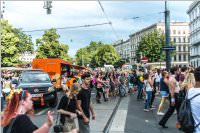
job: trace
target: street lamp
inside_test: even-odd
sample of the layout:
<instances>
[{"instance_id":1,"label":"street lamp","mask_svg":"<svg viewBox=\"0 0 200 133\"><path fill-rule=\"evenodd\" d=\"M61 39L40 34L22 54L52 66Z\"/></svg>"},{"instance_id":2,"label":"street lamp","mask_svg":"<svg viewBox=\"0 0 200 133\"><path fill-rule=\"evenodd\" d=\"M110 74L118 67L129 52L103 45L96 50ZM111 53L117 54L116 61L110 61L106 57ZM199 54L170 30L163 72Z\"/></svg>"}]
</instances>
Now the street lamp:
<instances>
[{"instance_id":1,"label":"street lamp","mask_svg":"<svg viewBox=\"0 0 200 133\"><path fill-rule=\"evenodd\" d=\"M50 0L46 0L45 2L44 0L44 4L43 8L46 9L47 9L47 14L51 14L51 12L52 4L51 6L52 1Z\"/></svg>"}]
</instances>

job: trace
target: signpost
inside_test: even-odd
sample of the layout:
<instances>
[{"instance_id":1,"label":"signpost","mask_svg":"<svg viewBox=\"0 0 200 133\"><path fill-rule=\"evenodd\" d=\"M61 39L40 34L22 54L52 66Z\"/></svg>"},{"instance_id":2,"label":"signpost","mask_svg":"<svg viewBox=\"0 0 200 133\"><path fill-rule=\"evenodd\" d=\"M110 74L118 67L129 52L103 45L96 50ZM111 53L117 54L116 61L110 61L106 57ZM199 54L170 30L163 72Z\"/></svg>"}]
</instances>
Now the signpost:
<instances>
[{"instance_id":1,"label":"signpost","mask_svg":"<svg viewBox=\"0 0 200 133\"><path fill-rule=\"evenodd\" d=\"M162 50L168 50L168 51L172 50L176 50L176 47L174 46L164 46L163 45Z\"/></svg>"}]
</instances>

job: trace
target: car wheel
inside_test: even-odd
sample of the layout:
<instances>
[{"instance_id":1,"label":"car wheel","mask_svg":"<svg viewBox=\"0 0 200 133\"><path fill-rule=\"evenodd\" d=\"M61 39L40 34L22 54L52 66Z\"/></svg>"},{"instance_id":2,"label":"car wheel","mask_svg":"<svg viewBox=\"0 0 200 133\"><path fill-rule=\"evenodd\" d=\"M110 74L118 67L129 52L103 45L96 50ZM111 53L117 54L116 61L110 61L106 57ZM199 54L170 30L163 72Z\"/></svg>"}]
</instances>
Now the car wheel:
<instances>
[{"instance_id":1,"label":"car wheel","mask_svg":"<svg viewBox=\"0 0 200 133\"><path fill-rule=\"evenodd\" d=\"M57 93L53 94L55 95L55 98L49 102L49 106L52 108L55 108L57 106L58 100Z\"/></svg>"}]
</instances>

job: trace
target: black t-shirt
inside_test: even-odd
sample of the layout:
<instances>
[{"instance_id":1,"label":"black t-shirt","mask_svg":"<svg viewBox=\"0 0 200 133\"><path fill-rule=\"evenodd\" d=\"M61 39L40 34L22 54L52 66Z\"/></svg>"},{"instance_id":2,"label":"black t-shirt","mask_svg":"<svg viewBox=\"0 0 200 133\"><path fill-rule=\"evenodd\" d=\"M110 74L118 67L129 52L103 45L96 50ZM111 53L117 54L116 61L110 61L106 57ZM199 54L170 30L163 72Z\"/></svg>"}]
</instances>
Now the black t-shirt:
<instances>
[{"instance_id":1,"label":"black t-shirt","mask_svg":"<svg viewBox=\"0 0 200 133\"><path fill-rule=\"evenodd\" d=\"M59 105L57 109L60 110L58 109L63 109L63 110L75 113L76 111L75 112L76 108L76 101L75 97L71 99L70 98L70 102L69 99L65 94L61 99ZM66 115L61 114L61 118L60 119L61 123L63 123L64 125Z\"/></svg>"},{"instance_id":2,"label":"black t-shirt","mask_svg":"<svg viewBox=\"0 0 200 133\"><path fill-rule=\"evenodd\" d=\"M17 117L14 123L13 124L11 131L11 133L31 133L38 129L39 128L35 125L33 123L27 115L21 115L17 116ZM3 133L6 133L7 129L8 129L9 125L7 126L3 129Z\"/></svg>"},{"instance_id":3,"label":"black t-shirt","mask_svg":"<svg viewBox=\"0 0 200 133\"><path fill-rule=\"evenodd\" d=\"M90 105L91 91L91 89L90 88L86 89L82 88L79 92L77 96L77 100L80 100L81 102L81 106L83 110L83 111L87 118L90 118L90 108L89 110ZM79 116L79 118L83 118L81 117Z\"/></svg>"}]
</instances>

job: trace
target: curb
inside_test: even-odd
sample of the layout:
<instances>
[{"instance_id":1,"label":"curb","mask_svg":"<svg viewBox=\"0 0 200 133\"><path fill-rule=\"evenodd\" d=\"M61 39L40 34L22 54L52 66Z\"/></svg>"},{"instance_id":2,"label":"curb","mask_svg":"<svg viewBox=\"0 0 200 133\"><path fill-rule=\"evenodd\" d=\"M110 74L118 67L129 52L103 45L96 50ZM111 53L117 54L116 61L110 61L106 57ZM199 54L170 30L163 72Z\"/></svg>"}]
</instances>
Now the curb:
<instances>
[{"instance_id":1,"label":"curb","mask_svg":"<svg viewBox=\"0 0 200 133\"><path fill-rule=\"evenodd\" d=\"M106 124L106 125L103 130L103 133L109 133L110 128L113 121L115 115L120 103L122 98L120 97L111 115L109 119Z\"/></svg>"}]
</instances>

